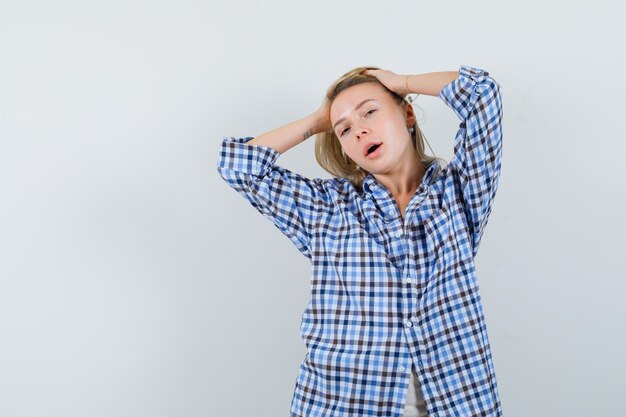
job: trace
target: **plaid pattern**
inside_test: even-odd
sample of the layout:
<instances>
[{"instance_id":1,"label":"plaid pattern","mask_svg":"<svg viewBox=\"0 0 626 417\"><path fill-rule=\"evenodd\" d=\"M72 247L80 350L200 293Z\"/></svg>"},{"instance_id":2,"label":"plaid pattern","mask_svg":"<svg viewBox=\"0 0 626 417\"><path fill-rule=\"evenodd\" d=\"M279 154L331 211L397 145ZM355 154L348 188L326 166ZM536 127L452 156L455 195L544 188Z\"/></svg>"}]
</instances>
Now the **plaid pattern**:
<instances>
[{"instance_id":1,"label":"plaid pattern","mask_svg":"<svg viewBox=\"0 0 626 417\"><path fill-rule=\"evenodd\" d=\"M282 231L312 263L311 298L302 316L300 332L308 350L297 375L290 413L291 417L378 416L402 417L412 368L417 370L429 416L501 416L502 412L475 270L474 261L498 185L502 143L500 86L485 70L461 65L459 77L445 86L439 96L462 120L454 141L454 157L444 168L436 161L429 165L419 187L406 209L404 222L392 195L370 173L359 192L344 178L309 179L274 164L280 154L270 147L245 144L251 138L223 137L218 162L218 171L225 181Z\"/></svg>"}]
</instances>

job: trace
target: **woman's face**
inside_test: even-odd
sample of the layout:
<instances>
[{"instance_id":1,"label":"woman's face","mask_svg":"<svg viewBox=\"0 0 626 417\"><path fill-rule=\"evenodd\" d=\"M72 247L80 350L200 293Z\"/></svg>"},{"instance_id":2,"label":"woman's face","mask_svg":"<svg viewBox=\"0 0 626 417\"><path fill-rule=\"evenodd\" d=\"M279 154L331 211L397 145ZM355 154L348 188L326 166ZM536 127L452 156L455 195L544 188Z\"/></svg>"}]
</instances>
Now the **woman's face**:
<instances>
[{"instance_id":1,"label":"woman's face","mask_svg":"<svg viewBox=\"0 0 626 417\"><path fill-rule=\"evenodd\" d=\"M415 121L411 106L407 105L406 109L397 103L393 98L382 86L372 83L363 83L348 88L340 93L331 104L330 113L331 125L345 153L358 165L369 172L384 174L395 168L406 152L415 152L408 129ZM371 153L367 153L372 144L381 144Z\"/></svg>"}]
</instances>

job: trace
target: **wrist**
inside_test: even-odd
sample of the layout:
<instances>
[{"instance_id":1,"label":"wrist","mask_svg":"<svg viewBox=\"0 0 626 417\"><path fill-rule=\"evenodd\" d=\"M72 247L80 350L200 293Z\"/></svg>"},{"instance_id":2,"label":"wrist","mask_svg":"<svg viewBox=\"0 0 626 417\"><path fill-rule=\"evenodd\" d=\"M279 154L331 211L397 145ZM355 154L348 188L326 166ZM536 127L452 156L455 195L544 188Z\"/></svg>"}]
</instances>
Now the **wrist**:
<instances>
[{"instance_id":1,"label":"wrist","mask_svg":"<svg viewBox=\"0 0 626 417\"><path fill-rule=\"evenodd\" d=\"M307 124L312 130L314 134L322 133L331 130L330 120L327 115L325 115L319 112L314 112L306 118Z\"/></svg>"},{"instance_id":2,"label":"wrist","mask_svg":"<svg viewBox=\"0 0 626 417\"><path fill-rule=\"evenodd\" d=\"M405 78L405 95L411 93L411 90L409 86L409 78L413 75L406 75Z\"/></svg>"}]
</instances>

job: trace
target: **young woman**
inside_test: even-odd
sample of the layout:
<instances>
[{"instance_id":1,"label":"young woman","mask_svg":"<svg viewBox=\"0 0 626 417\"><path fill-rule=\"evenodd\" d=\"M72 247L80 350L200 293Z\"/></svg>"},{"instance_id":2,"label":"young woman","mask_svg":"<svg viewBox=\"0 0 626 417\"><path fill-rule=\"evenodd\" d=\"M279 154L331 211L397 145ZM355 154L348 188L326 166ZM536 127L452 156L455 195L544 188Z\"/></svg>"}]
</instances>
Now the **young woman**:
<instances>
[{"instance_id":1,"label":"young woman","mask_svg":"<svg viewBox=\"0 0 626 417\"><path fill-rule=\"evenodd\" d=\"M474 261L499 182L502 145L500 85L483 69L462 65L459 70L402 76L376 67L359 67L348 72L331 85L322 106L307 117L255 137L223 137L217 169L226 182L276 225L312 263L311 298L302 316L300 333L308 349L297 376L290 412L292 417L371 416L502 416L502 412L475 270ZM454 156L448 165L424 152L424 139L415 116L408 94L422 94L441 98L461 120L454 142ZM275 164L279 155L313 135L317 135L315 153L320 166L333 175L332 179L307 178Z\"/></svg>"}]
</instances>

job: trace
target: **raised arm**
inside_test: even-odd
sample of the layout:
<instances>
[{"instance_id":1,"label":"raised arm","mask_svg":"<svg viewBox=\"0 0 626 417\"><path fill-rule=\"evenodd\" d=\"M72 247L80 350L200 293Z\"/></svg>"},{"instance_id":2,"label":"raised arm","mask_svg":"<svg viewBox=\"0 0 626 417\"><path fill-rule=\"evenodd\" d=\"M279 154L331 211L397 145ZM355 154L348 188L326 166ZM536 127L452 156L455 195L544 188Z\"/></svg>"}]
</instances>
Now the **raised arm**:
<instances>
[{"instance_id":1,"label":"raised arm","mask_svg":"<svg viewBox=\"0 0 626 417\"><path fill-rule=\"evenodd\" d=\"M304 118L295 121L283 126L279 127L255 137L247 143L251 145L262 145L267 146L275 150L281 154L314 135L331 129L328 104L324 101L319 109Z\"/></svg>"},{"instance_id":2,"label":"raised arm","mask_svg":"<svg viewBox=\"0 0 626 417\"><path fill-rule=\"evenodd\" d=\"M438 96L442 89L453 80L459 77L461 71L444 71L416 74L401 75L388 70L367 70L365 73L376 77L379 81L389 89L402 96L409 94L421 94L433 96Z\"/></svg>"},{"instance_id":3,"label":"raised arm","mask_svg":"<svg viewBox=\"0 0 626 417\"><path fill-rule=\"evenodd\" d=\"M458 178L472 239L473 255L476 256L482 236L490 214L493 202L499 183L502 155L502 124L503 112L500 86L484 69L462 65L459 78L453 80L440 91L439 97L452 109L461 121L454 142L454 155L449 164L450 171Z\"/></svg>"},{"instance_id":4,"label":"raised arm","mask_svg":"<svg viewBox=\"0 0 626 417\"><path fill-rule=\"evenodd\" d=\"M217 167L219 174L237 192L251 203L253 207L270 220L293 242L302 254L311 259L311 240L320 217L329 210L333 200L327 189L328 180L318 179L310 179L276 164L279 155L312 135L330 128L330 122L325 119L325 103L319 110L304 118L256 137L223 137L219 152Z\"/></svg>"},{"instance_id":5,"label":"raised arm","mask_svg":"<svg viewBox=\"0 0 626 417\"><path fill-rule=\"evenodd\" d=\"M444 86L445 86L459 76L459 71L442 71L438 72L435 72L419 74L406 75L405 84L408 90L406 94L422 94L432 96L438 96Z\"/></svg>"}]
</instances>

